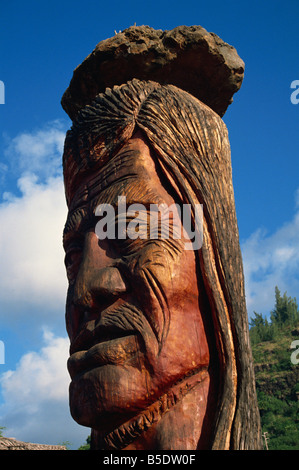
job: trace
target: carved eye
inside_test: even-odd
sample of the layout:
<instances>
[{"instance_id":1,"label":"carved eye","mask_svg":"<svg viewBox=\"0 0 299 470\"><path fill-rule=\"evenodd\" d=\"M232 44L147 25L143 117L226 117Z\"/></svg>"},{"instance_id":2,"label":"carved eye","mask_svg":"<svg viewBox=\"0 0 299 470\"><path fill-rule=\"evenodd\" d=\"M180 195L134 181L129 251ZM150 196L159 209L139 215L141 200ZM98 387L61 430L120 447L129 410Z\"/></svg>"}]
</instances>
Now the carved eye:
<instances>
[{"instance_id":1,"label":"carved eye","mask_svg":"<svg viewBox=\"0 0 299 470\"><path fill-rule=\"evenodd\" d=\"M144 244L149 238L149 231L147 215L147 210L139 212L138 216L133 215L129 213L125 214L120 214L116 217L115 222L115 233L116 235L115 240L112 241L117 248L121 255L125 256L132 254L136 251L140 250Z\"/></svg>"},{"instance_id":2,"label":"carved eye","mask_svg":"<svg viewBox=\"0 0 299 470\"><path fill-rule=\"evenodd\" d=\"M67 251L65 258L65 263L67 275L69 282L73 282L78 272L82 257L82 249L78 247L73 247Z\"/></svg>"}]
</instances>

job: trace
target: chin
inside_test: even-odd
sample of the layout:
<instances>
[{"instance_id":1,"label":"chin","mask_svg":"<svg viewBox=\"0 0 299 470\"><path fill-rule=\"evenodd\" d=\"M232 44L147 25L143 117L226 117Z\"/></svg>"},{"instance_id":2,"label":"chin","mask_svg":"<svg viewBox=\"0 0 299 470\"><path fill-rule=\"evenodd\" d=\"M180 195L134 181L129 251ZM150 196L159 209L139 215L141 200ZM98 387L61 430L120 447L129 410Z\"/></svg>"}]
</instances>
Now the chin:
<instances>
[{"instance_id":1,"label":"chin","mask_svg":"<svg viewBox=\"0 0 299 470\"><path fill-rule=\"evenodd\" d=\"M153 401L152 394L148 392L148 372L143 368L140 370L135 367L127 366L105 365L79 374L73 378L69 388L70 408L71 414L73 418L78 424L99 430L103 428L107 430L107 422L113 428L126 421L146 408Z\"/></svg>"}]
</instances>

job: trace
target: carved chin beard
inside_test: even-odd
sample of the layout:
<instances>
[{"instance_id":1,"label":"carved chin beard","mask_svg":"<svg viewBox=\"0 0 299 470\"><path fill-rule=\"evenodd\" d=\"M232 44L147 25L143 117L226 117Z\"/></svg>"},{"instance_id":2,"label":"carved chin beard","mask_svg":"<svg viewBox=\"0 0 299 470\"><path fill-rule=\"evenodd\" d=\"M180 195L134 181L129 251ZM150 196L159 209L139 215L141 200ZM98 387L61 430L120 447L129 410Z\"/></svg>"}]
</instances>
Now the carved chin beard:
<instances>
[{"instance_id":1,"label":"carved chin beard","mask_svg":"<svg viewBox=\"0 0 299 470\"><path fill-rule=\"evenodd\" d=\"M139 414L114 430L108 434L104 435L93 428L91 432L91 448L95 450L120 450L125 448L149 429L153 425L158 423L163 417L170 410L198 385L204 381L208 376L208 372L207 368L198 368L185 376L181 379L156 401Z\"/></svg>"}]
</instances>

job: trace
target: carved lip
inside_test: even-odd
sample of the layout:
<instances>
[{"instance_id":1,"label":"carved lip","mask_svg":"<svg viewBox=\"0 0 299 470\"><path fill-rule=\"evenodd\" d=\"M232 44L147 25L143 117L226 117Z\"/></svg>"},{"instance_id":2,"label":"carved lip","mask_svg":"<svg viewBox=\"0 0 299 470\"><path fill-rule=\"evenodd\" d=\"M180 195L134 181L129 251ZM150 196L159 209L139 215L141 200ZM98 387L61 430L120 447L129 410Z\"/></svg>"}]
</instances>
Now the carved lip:
<instances>
[{"instance_id":1,"label":"carved lip","mask_svg":"<svg viewBox=\"0 0 299 470\"><path fill-rule=\"evenodd\" d=\"M137 332L133 329L129 331L112 324L108 325L103 325L102 319L94 319L86 322L82 325L78 334L70 346L70 356L67 364L71 378L78 374L95 367L99 367L106 364L120 364L126 361L140 350L140 345Z\"/></svg>"},{"instance_id":2,"label":"carved lip","mask_svg":"<svg viewBox=\"0 0 299 470\"><path fill-rule=\"evenodd\" d=\"M116 338L103 341L100 341L86 350L82 350L75 352L69 357L67 365L68 366L68 370L72 379L77 375L86 371L109 364L119 365L124 363L140 351L140 345L136 334L127 335Z\"/></svg>"},{"instance_id":3,"label":"carved lip","mask_svg":"<svg viewBox=\"0 0 299 470\"><path fill-rule=\"evenodd\" d=\"M110 341L124 336L132 335L132 333L136 334L136 331L130 330L131 331L125 330L114 325L107 326L102 324L101 320L91 320L86 322L81 326L78 334L72 342L70 348L70 355L80 351L85 351L89 349L93 346L99 343Z\"/></svg>"}]
</instances>

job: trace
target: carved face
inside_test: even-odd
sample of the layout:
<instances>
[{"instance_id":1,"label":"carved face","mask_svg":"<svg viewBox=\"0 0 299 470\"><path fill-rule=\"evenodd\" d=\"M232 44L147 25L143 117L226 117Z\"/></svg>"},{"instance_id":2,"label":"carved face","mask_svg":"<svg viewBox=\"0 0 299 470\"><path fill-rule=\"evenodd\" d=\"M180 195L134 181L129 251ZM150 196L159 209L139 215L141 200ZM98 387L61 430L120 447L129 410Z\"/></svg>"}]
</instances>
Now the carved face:
<instances>
[{"instance_id":1,"label":"carved face","mask_svg":"<svg viewBox=\"0 0 299 470\"><path fill-rule=\"evenodd\" d=\"M99 204L108 203L116 207L119 195L125 197L127 205L140 202L146 209L151 204L165 204L170 207L175 201L158 174L149 148L140 133L136 133L115 156L98 170L84 176L70 205L64 236L64 242L69 283L66 312L67 329L71 343L68 366L72 381L70 387L70 403L72 416L80 424L100 430L107 428L107 421L111 429L140 412L156 400L175 383L189 373L208 366L209 352L199 305L200 294L197 281L195 253L184 249L184 240L172 238L170 229L170 239L152 239L146 237L101 240L97 237L95 210ZM171 227L181 229L179 215L174 213Z\"/></svg>"}]
</instances>

